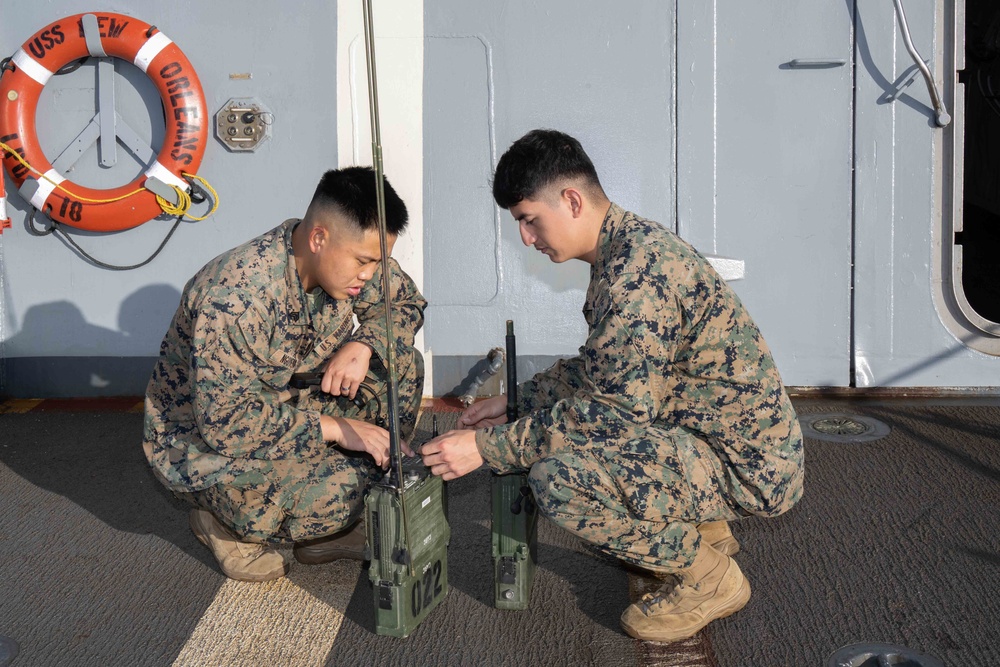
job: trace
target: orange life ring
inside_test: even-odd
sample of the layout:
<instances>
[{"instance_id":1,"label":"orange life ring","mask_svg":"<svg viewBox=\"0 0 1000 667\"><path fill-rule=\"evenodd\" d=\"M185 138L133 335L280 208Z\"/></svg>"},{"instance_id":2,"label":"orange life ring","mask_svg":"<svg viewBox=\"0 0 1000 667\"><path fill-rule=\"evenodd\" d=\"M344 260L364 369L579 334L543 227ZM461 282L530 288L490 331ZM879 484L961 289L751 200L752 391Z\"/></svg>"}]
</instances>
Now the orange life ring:
<instances>
[{"instance_id":1,"label":"orange life ring","mask_svg":"<svg viewBox=\"0 0 1000 667\"><path fill-rule=\"evenodd\" d=\"M133 17L111 13L94 13L69 16L43 28L26 41L10 60L13 70L4 72L0 81L0 139L47 178L33 173L11 154L3 150L3 164L18 188L30 177L38 179L38 188L30 203L54 219L80 229L107 232L133 228L159 215L163 212L153 192L143 191L128 197L151 177L187 191L190 186L181 173L196 173L206 148L208 116L204 94L194 69L179 47L154 27ZM165 113L165 138L155 162L133 182L116 188L101 190L84 187L67 180L53 168L42 151L35 128L36 109L42 89L55 72L70 62L90 55L107 55L129 61L146 73L160 93ZM93 19L89 19L90 45L84 27L84 16L95 16L99 40L95 34ZM57 183L71 193L55 187Z\"/></svg>"}]
</instances>

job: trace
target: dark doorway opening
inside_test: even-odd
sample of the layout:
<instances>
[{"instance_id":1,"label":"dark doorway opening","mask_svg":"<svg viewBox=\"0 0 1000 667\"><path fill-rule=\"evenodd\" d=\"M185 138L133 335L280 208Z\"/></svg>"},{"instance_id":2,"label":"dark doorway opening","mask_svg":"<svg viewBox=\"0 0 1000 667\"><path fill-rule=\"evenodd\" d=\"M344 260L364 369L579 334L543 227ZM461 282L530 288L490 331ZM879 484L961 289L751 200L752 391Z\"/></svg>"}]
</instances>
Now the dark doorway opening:
<instances>
[{"instance_id":1,"label":"dark doorway opening","mask_svg":"<svg viewBox=\"0 0 1000 667\"><path fill-rule=\"evenodd\" d=\"M962 283L968 302L979 315L993 322L1000 322L1000 7L995 0L966 0L966 68L960 75L960 81L965 84L966 104L963 232L956 234L955 243L962 246L963 254Z\"/></svg>"}]
</instances>

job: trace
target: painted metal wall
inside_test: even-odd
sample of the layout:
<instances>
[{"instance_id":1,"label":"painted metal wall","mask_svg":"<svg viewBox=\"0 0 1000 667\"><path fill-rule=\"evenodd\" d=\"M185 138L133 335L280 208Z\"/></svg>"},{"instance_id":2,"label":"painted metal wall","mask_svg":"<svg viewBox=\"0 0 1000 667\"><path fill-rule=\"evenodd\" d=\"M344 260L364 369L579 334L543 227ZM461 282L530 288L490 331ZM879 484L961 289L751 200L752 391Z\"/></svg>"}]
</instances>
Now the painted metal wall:
<instances>
[{"instance_id":1,"label":"painted metal wall","mask_svg":"<svg viewBox=\"0 0 1000 667\"><path fill-rule=\"evenodd\" d=\"M910 69L891 3L734 0L651 2L441 0L433 3L375 0L387 173L410 206L415 223L396 251L431 300L423 343L430 371L426 392L440 395L454 388L491 347L502 344L504 319L515 319L525 373L576 350L586 334L581 307L589 268L579 261L557 266L521 245L514 222L491 203L488 180L497 159L512 141L534 127L554 127L576 135L590 152L612 200L674 228L704 252L744 259L747 277L733 284L764 331L788 385L995 386L998 357L969 342L972 329L945 324L956 313L946 264L954 230L952 163L961 142L960 122L943 131L933 126L928 94L919 79L892 102L885 95ZM201 172L220 190L223 208L208 222L183 225L159 259L143 269L121 274L93 268L56 240L26 234L23 203L11 196L13 227L0 237L0 390L21 395L129 394L138 391L186 279L212 256L301 212L323 168L369 161L359 1L308 2L272 15L266 2L153 4L115 0L101 6L155 23L182 47L200 74L212 111L232 96L257 96L274 111L273 137L258 154L228 154L213 138ZM953 70L960 66L962 2L905 0L912 35L961 120ZM68 141L91 113L92 81L85 70L51 82L38 122L54 147ZM30 4L0 0L0 53L10 53L35 30L60 17L94 8L76 0ZM121 234L75 236L104 260L128 263L151 252L169 226L161 220ZM155 142L162 133L156 104L123 92L119 109ZM122 65L120 90L142 87L144 78Z\"/></svg>"},{"instance_id":2,"label":"painted metal wall","mask_svg":"<svg viewBox=\"0 0 1000 667\"><path fill-rule=\"evenodd\" d=\"M903 42L892 3L716 0L678 3L674 7L664 3L608 4L442 3L426 10L427 47L425 135L428 293L433 297L428 336L442 370L441 354L460 355L447 380L460 378L470 359L500 341L501 320L512 315L526 330L531 355L571 355L584 336L577 311L586 267L554 267L524 253L503 211L496 232L489 217L487 148L493 163L510 141L534 126L554 126L576 134L592 152L612 198L673 227L702 251L745 260L746 278L733 284L764 332L787 384L809 386L995 386L999 341L960 320L950 273L953 232L961 229L961 91L954 72L961 67L963 2L905 1L913 41L928 61L959 122L944 130L935 126L928 92L919 77L893 100L888 96L915 71ZM608 94L604 101L585 92L588 82L599 81ZM676 127L676 152L663 129ZM452 189L481 193L471 198L453 196ZM473 149L459 157L449 142ZM614 43L624 33L628 45Z\"/></svg>"},{"instance_id":3,"label":"painted metal wall","mask_svg":"<svg viewBox=\"0 0 1000 667\"><path fill-rule=\"evenodd\" d=\"M211 3L184 0L168 3L139 0L76 1L29 3L0 0L0 54L12 54L28 37L46 25L68 15L97 9L130 15L155 25L181 47L200 77L211 113L232 97L257 97L273 111L272 136L255 154L231 154L211 136L200 172L219 192L221 205L216 215L201 223L183 223L158 258L141 269L117 273L91 266L54 237L35 238L24 229L25 205L7 183L13 227L0 235L0 392L28 396L142 393L161 340L188 278L213 256L272 227L287 218L301 215L323 170L337 166L336 101L337 5L308 1L297 12L258 0L240 3ZM45 149L59 152L94 116L94 67L85 67L71 75L54 77L43 93L37 122ZM156 148L164 132L159 98L138 69L116 59L118 112ZM149 255L168 231L171 221L157 220L130 231L107 235L73 233L73 238L101 260L129 265ZM99 188L128 182L143 170L120 146L116 170L97 169L96 146L79 160L80 168L69 177Z\"/></svg>"},{"instance_id":4,"label":"painted metal wall","mask_svg":"<svg viewBox=\"0 0 1000 667\"><path fill-rule=\"evenodd\" d=\"M452 0L425 4L424 144L425 290L430 301L425 335L435 363L434 394L450 391L491 347L503 345L506 318L515 321L522 375L548 363L555 356L574 354L587 329L581 314L590 266L575 261L557 266L522 244L510 213L495 208L490 193L490 176L498 158L514 140L535 127L557 128L576 136L589 152L611 200L674 227L674 12L672 4L632 0L621 2Z\"/></svg>"}]
</instances>

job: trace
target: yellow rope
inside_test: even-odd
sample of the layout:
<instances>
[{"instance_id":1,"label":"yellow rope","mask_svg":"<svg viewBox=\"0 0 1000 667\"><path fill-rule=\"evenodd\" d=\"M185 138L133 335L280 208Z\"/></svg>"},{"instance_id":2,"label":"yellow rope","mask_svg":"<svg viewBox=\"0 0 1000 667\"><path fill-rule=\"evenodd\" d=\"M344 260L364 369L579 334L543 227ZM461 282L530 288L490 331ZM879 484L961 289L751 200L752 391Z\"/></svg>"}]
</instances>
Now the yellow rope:
<instances>
[{"instance_id":1,"label":"yellow rope","mask_svg":"<svg viewBox=\"0 0 1000 667\"><path fill-rule=\"evenodd\" d=\"M198 217L189 215L188 212L192 204L190 194L185 190L179 187L171 185L178 197L178 203L175 204L154 193L157 202L165 214L176 216L187 216L190 221L202 221L209 217L217 210L219 203L218 193L205 179L199 176L182 172L183 176L198 180L209 192L212 196L213 201L211 209L204 216ZM151 193L146 187L140 187L133 191L117 197L108 199L90 199L74 193L54 181L28 163L20 154L5 143L0 142L0 147L28 169L54 185L58 189L70 196L83 202L97 204L117 202L147 190Z\"/></svg>"},{"instance_id":2,"label":"yellow rope","mask_svg":"<svg viewBox=\"0 0 1000 667\"><path fill-rule=\"evenodd\" d=\"M185 211L188 218L193 221L202 221L214 214L219 205L219 196L216 190L209 183L206 179L195 174L190 174L182 171L183 176L195 179L201 183L208 191L212 198L212 205L210 209L205 215L200 217L192 216ZM190 196L184 191L178 188L174 188L178 193L188 197L190 200Z\"/></svg>"}]
</instances>

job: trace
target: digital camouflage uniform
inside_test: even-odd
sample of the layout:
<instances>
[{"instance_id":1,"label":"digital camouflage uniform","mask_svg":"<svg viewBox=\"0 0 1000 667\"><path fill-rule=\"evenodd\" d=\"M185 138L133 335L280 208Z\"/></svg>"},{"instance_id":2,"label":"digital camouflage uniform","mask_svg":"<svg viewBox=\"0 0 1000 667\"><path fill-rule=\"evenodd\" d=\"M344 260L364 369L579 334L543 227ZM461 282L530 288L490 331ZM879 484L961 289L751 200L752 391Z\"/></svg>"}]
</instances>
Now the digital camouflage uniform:
<instances>
[{"instance_id":1,"label":"digital camouflage uniform","mask_svg":"<svg viewBox=\"0 0 1000 667\"><path fill-rule=\"evenodd\" d=\"M369 455L343 452L322 440L320 413L386 424L386 375L378 359L385 359L385 316L380 269L354 299L337 301L318 288L308 295L303 290L292 255L291 231L299 221L293 219L211 261L187 283L180 305L167 332L146 393L144 450L156 476L179 497L213 512L217 518L248 541L296 541L328 535L353 522L363 511L363 492L381 473ZM390 259L401 432L405 438L415 426L423 385L423 359L413 345L426 303L409 277ZM367 380L380 397L359 409L346 398L333 398L316 389L296 393L287 389L292 372L321 371L337 348L351 340L368 344L374 351ZM354 331L353 315L361 325Z\"/></svg>"},{"instance_id":2,"label":"digital camouflage uniform","mask_svg":"<svg viewBox=\"0 0 1000 667\"><path fill-rule=\"evenodd\" d=\"M695 523L754 515L775 516L789 509L802 495L804 457L799 425L767 346L735 293L691 246L655 222L645 220L612 204L603 223L584 308L589 334L577 357L561 361L518 387L522 420L477 431L477 445L486 462L497 472L530 468L529 480L542 514L606 553L632 563L674 570L689 567L701 544Z\"/></svg>"}]
</instances>

